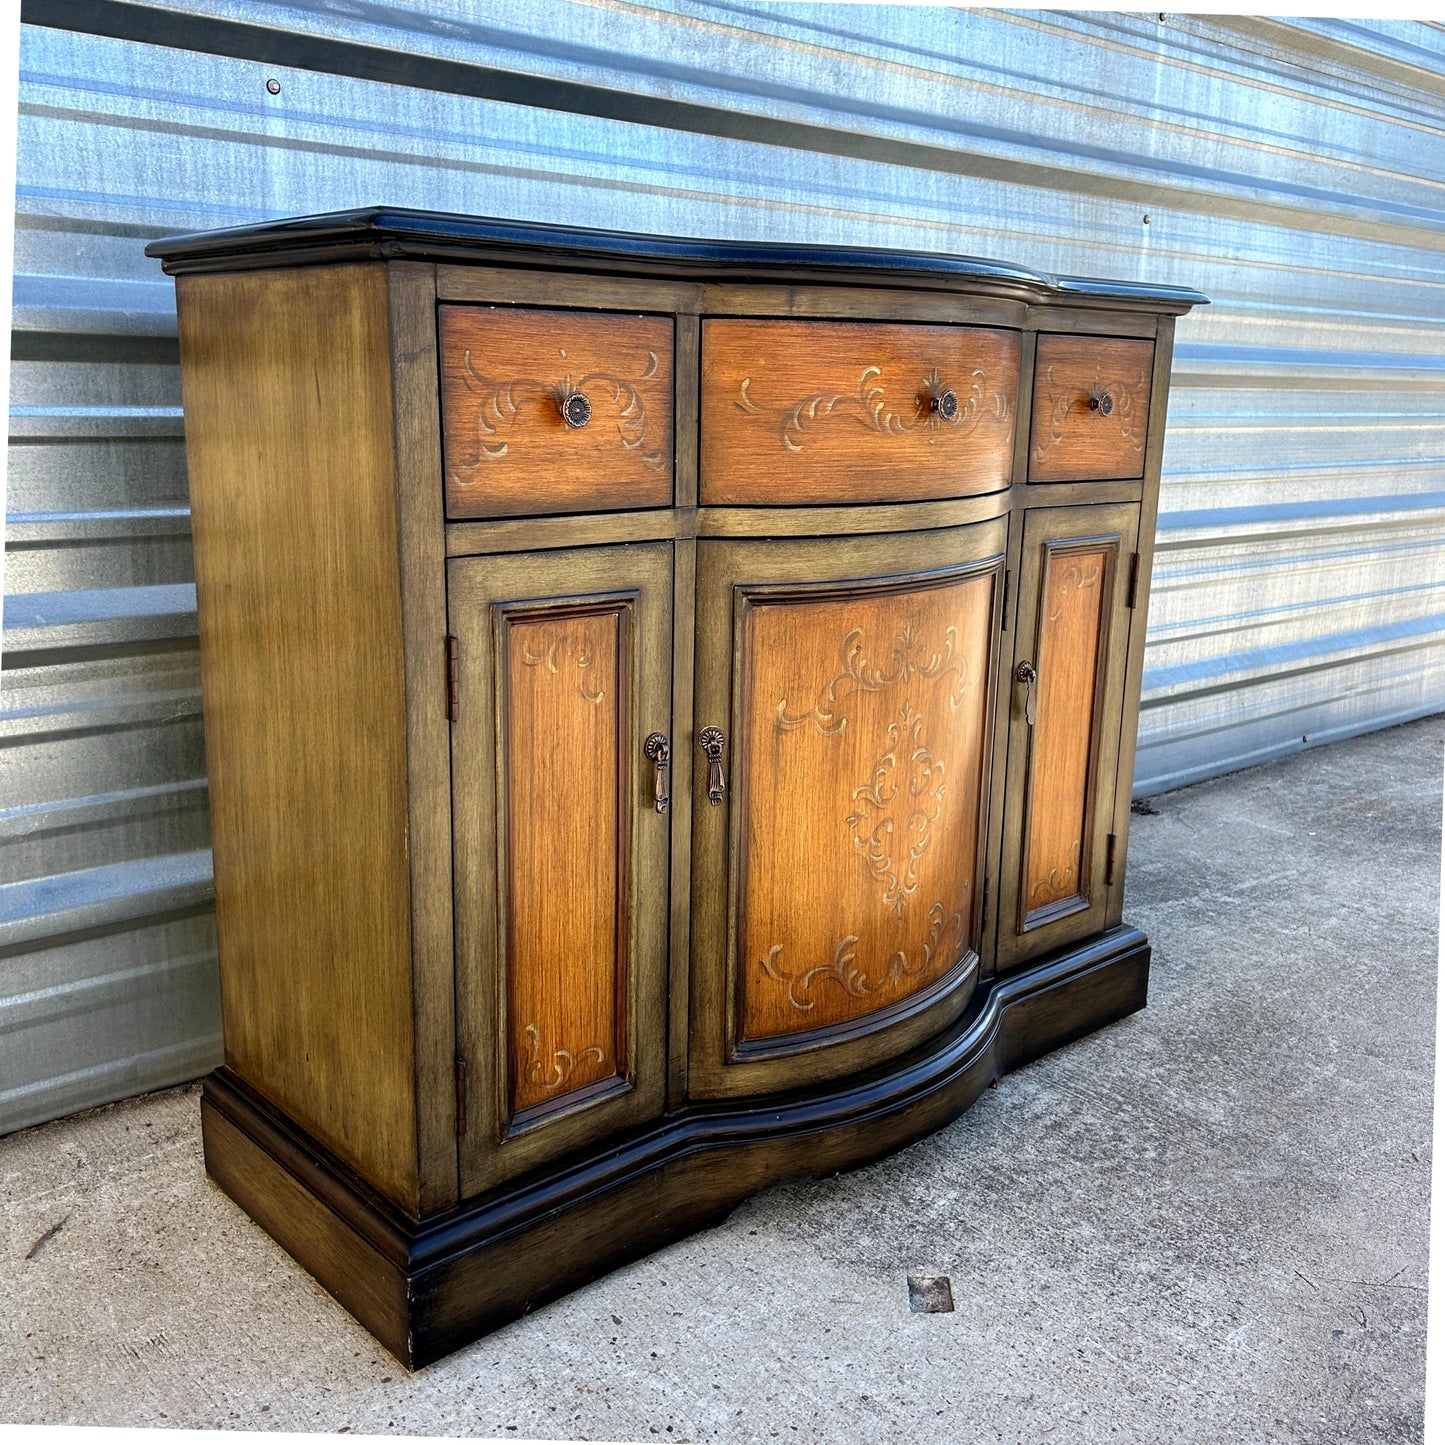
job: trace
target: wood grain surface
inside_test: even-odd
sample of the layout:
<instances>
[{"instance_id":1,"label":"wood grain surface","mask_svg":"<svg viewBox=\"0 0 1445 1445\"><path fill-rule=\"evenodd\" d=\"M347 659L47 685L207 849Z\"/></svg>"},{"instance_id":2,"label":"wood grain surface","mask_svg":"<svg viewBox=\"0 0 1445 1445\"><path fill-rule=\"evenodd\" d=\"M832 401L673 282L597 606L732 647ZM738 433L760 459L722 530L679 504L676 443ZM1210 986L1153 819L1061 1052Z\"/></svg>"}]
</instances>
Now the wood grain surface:
<instances>
[{"instance_id":1,"label":"wood grain surface","mask_svg":"<svg viewBox=\"0 0 1445 1445\"><path fill-rule=\"evenodd\" d=\"M848 285L825 273L574 274L539 269L518 251L487 265L371 261L181 276L178 293L211 787L227 1066L208 1082L202 1125L211 1174L411 1365L432 1358L586 1277L710 1220L777 1177L856 1164L943 1125L1009 1067L1144 1004L1148 944L1118 923L1143 620L1130 614L1130 555L1153 529L1171 329L1124 301L1044 306L968 281ZM658 730L671 741L670 811L658 814L643 739ZM723 795L710 801L701 727L726 728ZM1037 718L1027 723L1011 670L1025 656L1038 665Z\"/></svg>"},{"instance_id":2,"label":"wood grain surface","mask_svg":"<svg viewBox=\"0 0 1445 1445\"><path fill-rule=\"evenodd\" d=\"M738 1097L818 1084L872 1068L920 1043L963 1011L983 964L972 946L954 952L955 966L911 991L907 977L895 980L894 1002L853 1013L849 1002L835 1024L795 1023L789 1033L738 1037L749 971L769 985L790 1013L802 1013L785 1000L794 981L761 977L760 961L780 938L767 938L757 954L745 942L751 873L762 871L748 853L763 831L751 822L752 753L761 749L760 784L776 799L793 764L767 772L765 728L775 726L777 702L804 714L842 667L839 647L854 624L842 625L806 659L794 649L791 666L808 661L812 671L778 678L788 690L767 700L752 680L750 618L755 607L812 617L812 607L854 600L885 613L891 598L900 627L906 623L910 597L925 600L934 589L958 589L957 598L970 599L973 582L988 578L991 620L983 656L987 717L994 716L1008 519L1000 517L971 525L923 532L818 538L700 540L697 545L696 638L694 729L719 724L728 734L726 795L720 807L707 802L707 761L694 746L688 1088L691 1097ZM814 875L828 839L867 882L870 911L881 910L882 886L852 836L853 789L869 784L886 745L888 718L878 718L882 743L869 755L858 754L858 771L839 798L806 797L807 819L791 818L794 842L781 843L786 861L802 861L796 876L770 885L779 910L790 887L800 889L788 927L839 924L836 905L816 890ZM862 728L847 722L839 738L806 738L802 727L788 727L778 744L785 761L794 743L810 766L820 764L809 752L820 743L852 749ZM877 667L889 663L898 638L893 634L869 641ZM850 921L828 939L827 954L808 963L831 965L840 941L857 930ZM980 890L974 882L968 940L982 927ZM987 824L981 815L972 855L981 867ZM814 827L812 846L796 841L799 829ZM812 994L835 986L819 973ZM898 946L881 960L885 980ZM932 922L926 919L917 934L926 942ZM991 768L992 750L983 747L983 767ZM808 903L822 909L809 925ZM778 954L776 969L795 967ZM912 919L901 931L914 939Z\"/></svg>"},{"instance_id":3,"label":"wood grain surface","mask_svg":"<svg viewBox=\"0 0 1445 1445\"><path fill-rule=\"evenodd\" d=\"M1106 913L1106 923L1118 924L1123 918L1133 785L1135 773L1141 689L1153 561L1155 549L1160 477L1169 401L1175 324L1172 316L1157 318L1151 412L1137 538L1139 558L1134 608L1130 612L1122 712L1122 721L1112 827L1117 837L1116 866Z\"/></svg>"},{"instance_id":4,"label":"wood grain surface","mask_svg":"<svg viewBox=\"0 0 1445 1445\"><path fill-rule=\"evenodd\" d=\"M413 1213L418 1203L409 881L406 721L385 268L354 265L183 277L178 280L180 342L197 584L226 1062L382 1192Z\"/></svg>"},{"instance_id":5,"label":"wood grain surface","mask_svg":"<svg viewBox=\"0 0 1445 1445\"><path fill-rule=\"evenodd\" d=\"M626 1000L628 830L622 827L620 746L629 733L630 609L627 603L608 602L562 615L503 613L506 684L502 737L505 770L508 1003L506 1023L512 1116L565 1102L580 1089L615 1075L626 1051L621 1036Z\"/></svg>"},{"instance_id":6,"label":"wood grain surface","mask_svg":"<svg viewBox=\"0 0 1445 1445\"><path fill-rule=\"evenodd\" d=\"M667 506L672 502L674 381L673 370L674 327L671 317L460 305L439 307L445 487L448 517L462 519ZM558 403L569 391L584 394L593 408L590 420L580 428L566 425Z\"/></svg>"},{"instance_id":7,"label":"wood grain surface","mask_svg":"<svg viewBox=\"0 0 1445 1445\"><path fill-rule=\"evenodd\" d=\"M201 1103L201 1127L206 1172L217 1185L241 1205L245 1212L317 1279L395 1355L408 1358L410 1314L407 1283L395 1261L339 1218L330 1206L340 1192L334 1184L320 1197L215 1105L213 1084ZM272 1135L278 1154L291 1141Z\"/></svg>"},{"instance_id":8,"label":"wood grain surface","mask_svg":"<svg viewBox=\"0 0 1445 1445\"><path fill-rule=\"evenodd\" d=\"M934 587L752 603L746 612L743 658L746 698L736 767L745 849L741 896L739 1037L752 1040L825 1027L892 1005L938 980L972 949L993 585L992 575L980 575Z\"/></svg>"},{"instance_id":9,"label":"wood grain surface","mask_svg":"<svg viewBox=\"0 0 1445 1445\"><path fill-rule=\"evenodd\" d=\"M1037 339L1030 441L1029 481L1036 482L1138 478L1143 475L1149 414L1154 342L1143 340L1043 334Z\"/></svg>"},{"instance_id":10,"label":"wood grain surface","mask_svg":"<svg viewBox=\"0 0 1445 1445\"><path fill-rule=\"evenodd\" d=\"M967 496L1008 486L1018 381L1019 333L975 327L824 321L712 319L703 321L700 474L699 501L706 506L891 502ZM959 409L951 422L929 410L931 393L953 390Z\"/></svg>"},{"instance_id":11,"label":"wood grain surface","mask_svg":"<svg viewBox=\"0 0 1445 1445\"><path fill-rule=\"evenodd\" d=\"M1096 711L1097 685L1109 613L1107 589L1115 546L1050 549L1046 563L1038 641L1036 722L1032 742L1029 815L1025 875L1025 925L1069 900L1089 898L1088 843L1094 741L1102 722Z\"/></svg>"},{"instance_id":12,"label":"wood grain surface","mask_svg":"<svg viewBox=\"0 0 1445 1445\"><path fill-rule=\"evenodd\" d=\"M400 580L407 703L408 845L412 907L412 961L418 1166L418 1207L423 1217L456 1204L458 1191L454 1073L456 1050L450 807L451 786L446 655L436 640L447 633L443 498L436 482L441 463L438 405L435 269L431 264L401 261L387 264L398 504Z\"/></svg>"}]
</instances>

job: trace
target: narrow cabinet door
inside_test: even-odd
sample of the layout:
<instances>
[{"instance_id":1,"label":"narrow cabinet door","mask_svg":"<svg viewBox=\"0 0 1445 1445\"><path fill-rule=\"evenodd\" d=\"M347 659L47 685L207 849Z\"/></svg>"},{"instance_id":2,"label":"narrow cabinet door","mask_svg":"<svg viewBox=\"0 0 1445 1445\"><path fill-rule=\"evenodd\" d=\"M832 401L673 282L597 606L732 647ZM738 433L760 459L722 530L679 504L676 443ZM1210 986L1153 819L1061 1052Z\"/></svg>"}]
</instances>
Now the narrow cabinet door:
<instances>
[{"instance_id":1,"label":"narrow cabinet door","mask_svg":"<svg viewBox=\"0 0 1445 1445\"><path fill-rule=\"evenodd\" d=\"M670 700L672 545L660 543L453 560L448 568L450 626L457 645L452 755L456 911L461 1181L465 1195L661 1112L666 1079L665 1013L671 765Z\"/></svg>"},{"instance_id":2,"label":"narrow cabinet door","mask_svg":"<svg viewBox=\"0 0 1445 1445\"><path fill-rule=\"evenodd\" d=\"M898 535L779 541L699 541L694 745L692 970L689 1090L695 1096L767 1092L838 1077L902 1053L964 1010L980 972L994 702L1007 522L999 519L966 527Z\"/></svg>"},{"instance_id":3,"label":"narrow cabinet door","mask_svg":"<svg viewBox=\"0 0 1445 1445\"><path fill-rule=\"evenodd\" d=\"M1130 617L1129 606L1139 507L1130 505L1029 510L1024 516L1014 665L1005 682L1010 711L1007 788L998 951L1000 970L1042 955L1104 928Z\"/></svg>"}]
</instances>

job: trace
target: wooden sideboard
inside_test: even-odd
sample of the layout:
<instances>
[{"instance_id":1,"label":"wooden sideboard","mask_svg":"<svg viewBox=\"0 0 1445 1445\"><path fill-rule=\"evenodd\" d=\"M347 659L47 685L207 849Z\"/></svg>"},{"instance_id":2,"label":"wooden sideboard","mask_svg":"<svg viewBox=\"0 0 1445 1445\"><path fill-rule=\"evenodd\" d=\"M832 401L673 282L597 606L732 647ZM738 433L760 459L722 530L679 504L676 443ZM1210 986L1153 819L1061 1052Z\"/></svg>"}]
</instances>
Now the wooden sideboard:
<instances>
[{"instance_id":1,"label":"wooden sideboard","mask_svg":"<svg viewBox=\"0 0 1445 1445\"><path fill-rule=\"evenodd\" d=\"M176 277L209 761L226 1064L206 1081L201 1110L210 1175L408 1366L426 1363L592 1276L709 1223L781 1176L836 1171L894 1150L957 1117L998 1075L1145 1004L1150 948L1121 918L1134 740L1174 317L1205 299L1182 289L1068 279L966 258L644 238L395 210L368 210L166 240L147 248Z\"/></svg>"}]
</instances>

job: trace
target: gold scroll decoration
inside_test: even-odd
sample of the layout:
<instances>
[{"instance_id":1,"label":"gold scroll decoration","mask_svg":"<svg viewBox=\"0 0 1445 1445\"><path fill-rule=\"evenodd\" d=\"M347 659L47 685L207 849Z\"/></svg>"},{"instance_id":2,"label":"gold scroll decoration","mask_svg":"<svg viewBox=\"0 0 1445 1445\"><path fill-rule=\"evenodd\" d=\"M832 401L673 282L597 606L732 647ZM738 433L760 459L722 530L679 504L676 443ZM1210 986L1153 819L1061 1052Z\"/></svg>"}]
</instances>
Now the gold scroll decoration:
<instances>
[{"instance_id":1,"label":"gold scroll decoration","mask_svg":"<svg viewBox=\"0 0 1445 1445\"><path fill-rule=\"evenodd\" d=\"M968 576L941 585L832 598L757 601L745 613L745 664L749 678L738 758L743 853L740 901L738 1037L751 1041L841 1024L898 1003L942 978L972 947L994 577Z\"/></svg>"},{"instance_id":2,"label":"gold scroll decoration","mask_svg":"<svg viewBox=\"0 0 1445 1445\"><path fill-rule=\"evenodd\" d=\"M1016 415L1019 333L967 326L714 318L703 321L700 499L704 504L743 505L882 503L965 496L1001 489L1009 483Z\"/></svg>"},{"instance_id":3,"label":"gold scroll decoration","mask_svg":"<svg viewBox=\"0 0 1445 1445\"><path fill-rule=\"evenodd\" d=\"M1144 467L1154 349L1153 341L1082 336L1046 335L1038 338L1031 429L1029 480L1043 482L1142 477Z\"/></svg>"}]
</instances>

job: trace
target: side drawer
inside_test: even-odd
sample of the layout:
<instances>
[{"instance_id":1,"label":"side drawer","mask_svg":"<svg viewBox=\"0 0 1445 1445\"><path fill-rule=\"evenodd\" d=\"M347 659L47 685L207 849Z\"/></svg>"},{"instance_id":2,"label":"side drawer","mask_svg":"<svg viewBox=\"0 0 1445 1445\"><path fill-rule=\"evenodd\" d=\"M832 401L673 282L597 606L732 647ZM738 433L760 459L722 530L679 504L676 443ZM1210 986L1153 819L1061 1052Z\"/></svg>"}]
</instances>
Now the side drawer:
<instances>
[{"instance_id":1,"label":"side drawer","mask_svg":"<svg viewBox=\"0 0 1445 1445\"><path fill-rule=\"evenodd\" d=\"M449 519L465 519L670 506L672 501L674 327L672 317L450 304L439 308L440 375L446 508Z\"/></svg>"},{"instance_id":2,"label":"side drawer","mask_svg":"<svg viewBox=\"0 0 1445 1445\"><path fill-rule=\"evenodd\" d=\"M702 334L700 501L705 505L841 504L908 501L964 496L1000 490L1009 484L1015 424L1020 345L1019 333L971 326L714 318L704 320Z\"/></svg>"},{"instance_id":3,"label":"side drawer","mask_svg":"<svg viewBox=\"0 0 1445 1445\"><path fill-rule=\"evenodd\" d=\"M1153 341L1066 335L1039 335L1036 354L1030 444L1029 481L1034 482L1135 479L1143 476L1154 347Z\"/></svg>"}]
</instances>

